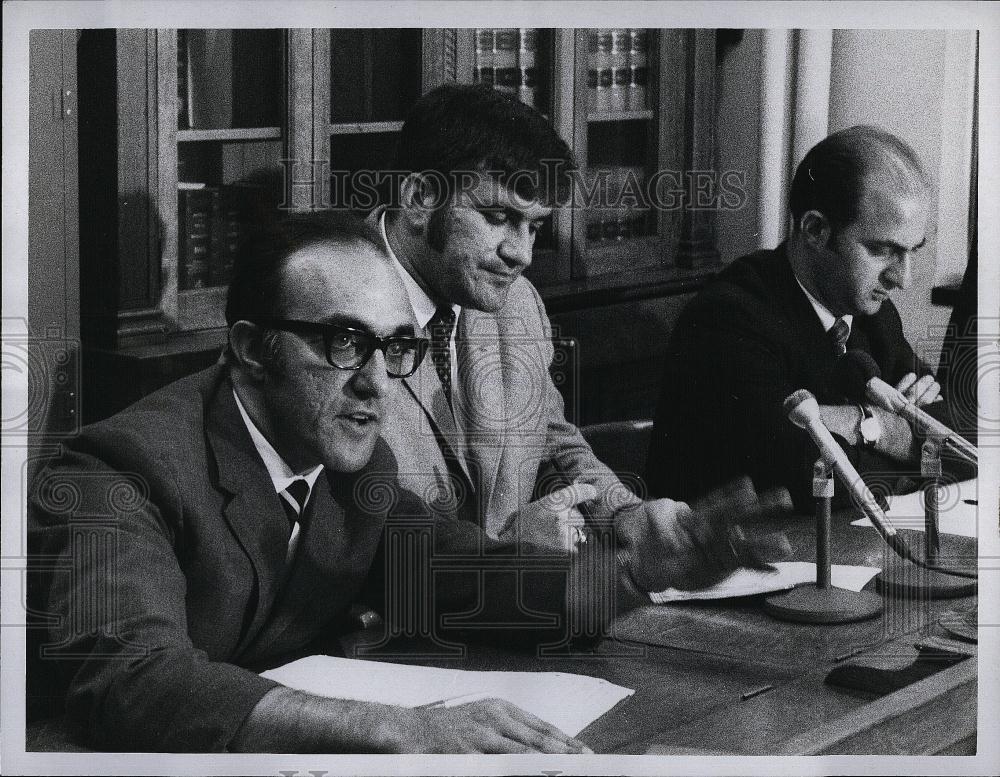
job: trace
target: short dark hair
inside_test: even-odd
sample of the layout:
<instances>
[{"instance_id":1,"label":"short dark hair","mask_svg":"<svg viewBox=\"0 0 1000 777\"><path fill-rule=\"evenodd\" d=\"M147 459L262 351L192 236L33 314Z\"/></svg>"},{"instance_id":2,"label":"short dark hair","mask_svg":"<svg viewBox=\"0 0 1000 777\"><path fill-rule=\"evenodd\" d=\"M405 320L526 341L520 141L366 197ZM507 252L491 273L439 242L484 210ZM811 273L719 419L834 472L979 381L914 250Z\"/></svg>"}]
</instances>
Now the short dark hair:
<instances>
[{"instance_id":1,"label":"short dark hair","mask_svg":"<svg viewBox=\"0 0 1000 777\"><path fill-rule=\"evenodd\" d=\"M519 196L554 204L565 201L571 195L572 171L577 168L572 153L547 119L534 109L515 99L485 85L446 83L431 90L416 101L402 127L397 148L395 170L409 173L432 172L440 175L447 182L454 182L456 173L494 171L506 176Z\"/></svg>"},{"instance_id":2,"label":"short dark hair","mask_svg":"<svg viewBox=\"0 0 1000 777\"><path fill-rule=\"evenodd\" d=\"M270 317L280 317L279 303L283 269L288 258L301 249L314 244L329 242L342 245L368 243L385 255L385 248L378 230L350 211L326 210L286 212L263 224L248 241L236 264L234 276L228 290L225 314L228 327L240 320L263 321Z\"/></svg>"},{"instance_id":3,"label":"short dark hair","mask_svg":"<svg viewBox=\"0 0 1000 777\"><path fill-rule=\"evenodd\" d=\"M813 147L798 166L789 191L789 208L793 221L793 231L797 229L802 215L811 210L819 211L829 220L835 232L857 220L866 179L876 171L889 169L901 179L900 173L916 178L926 187L928 183L926 173L915 151L904 141L883 129L868 125L858 125L833 133Z\"/></svg>"}]
</instances>

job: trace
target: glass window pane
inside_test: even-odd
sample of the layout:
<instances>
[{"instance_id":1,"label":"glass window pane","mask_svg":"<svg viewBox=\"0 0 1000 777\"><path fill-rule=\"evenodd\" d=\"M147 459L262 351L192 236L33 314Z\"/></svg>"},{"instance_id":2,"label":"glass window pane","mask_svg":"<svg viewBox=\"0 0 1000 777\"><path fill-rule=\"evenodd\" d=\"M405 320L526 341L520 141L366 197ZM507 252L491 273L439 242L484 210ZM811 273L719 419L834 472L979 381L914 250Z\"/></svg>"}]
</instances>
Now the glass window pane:
<instances>
[{"instance_id":1,"label":"glass window pane","mask_svg":"<svg viewBox=\"0 0 1000 777\"><path fill-rule=\"evenodd\" d=\"M275 29L245 30L211 29L178 30L178 129L217 129L282 126L284 103L283 54L284 31Z\"/></svg>"},{"instance_id":2,"label":"glass window pane","mask_svg":"<svg viewBox=\"0 0 1000 777\"><path fill-rule=\"evenodd\" d=\"M650 211L646 188L649 172L651 123L645 120L591 121L588 126L587 188L591 191L596 185L599 197L587 211L587 238L591 241L622 240L649 234L655 227L650 218Z\"/></svg>"},{"instance_id":3,"label":"glass window pane","mask_svg":"<svg viewBox=\"0 0 1000 777\"><path fill-rule=\"evenodd\" d=\"M398 121L403 119L412 104L420 96L422 73L421 61L422 43L422 31L418 29L389 28L358 30L330 30L330 43L331 123L352 122Z\"/></svg>"},{"instance_id":4,"label":"glass window pane","mask_svg":"<svg viewBox=\"0 0 1000 777\"><path fill-rule=\"evenodd\" d=\"M367 134L335 135L331 141L331 172L329 205L334 208L347 208L367 212L380 203L391 201L392 187L399 182L387 173L391 168L398 138L398 133L365 133Z\"/></svg>"}]
</instances>

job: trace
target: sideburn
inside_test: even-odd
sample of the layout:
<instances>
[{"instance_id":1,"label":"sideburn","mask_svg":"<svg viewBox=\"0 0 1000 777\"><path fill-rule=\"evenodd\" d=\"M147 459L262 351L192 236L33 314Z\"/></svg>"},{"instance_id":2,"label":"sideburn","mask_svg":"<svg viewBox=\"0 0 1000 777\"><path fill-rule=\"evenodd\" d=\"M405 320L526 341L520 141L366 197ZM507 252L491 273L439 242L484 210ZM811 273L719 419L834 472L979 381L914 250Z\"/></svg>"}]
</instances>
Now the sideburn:
<instances>
[{"instance_id":1,"label":"sideburn","mask_svg":"<svg viewBox=\"0 0 1000 777\"><path fill-rule=\"evenodd\" d=\"M427 243L434 250L440 253L444 251L446 247L448 239L448 228L447 223L451 214L451 208L447 206L441 206L434 209L431 214L427 227Z\"/></svg>"}]
</instances>

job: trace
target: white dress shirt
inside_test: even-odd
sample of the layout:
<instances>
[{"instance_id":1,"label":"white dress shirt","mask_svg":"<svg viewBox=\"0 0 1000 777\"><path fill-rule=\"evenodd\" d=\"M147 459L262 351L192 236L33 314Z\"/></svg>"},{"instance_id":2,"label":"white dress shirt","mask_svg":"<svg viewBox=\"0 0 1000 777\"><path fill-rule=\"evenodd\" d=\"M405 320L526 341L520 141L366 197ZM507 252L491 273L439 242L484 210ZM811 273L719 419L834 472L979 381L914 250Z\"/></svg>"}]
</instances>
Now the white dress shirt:
<instances>
[{"instance_id":1,"label":"white dress shirt","mask_svg":"<svg viewBox=\"0 0 1000 777\"><path fill-rule=\"evenodd\" d=\"M829 331L835 323L838 317L834 316L822 303L811 294L796 276L796 281L810 302L820 321L825 331ZM848 326L848 336L850 335L853 318L852 314L846 314L841 317Z\"/></svg>"},{"instance_id":2,"label":"white dress shirt","mask_svg":"<svg viewBox=\"0 0 1000 777\"><path fill-rule=\"evenodd\" d=\"M303 511L308 503L314 484L324 468L322 464L301 473L295 473L291 469L260 431L247 413L234 388L233 394L237 407L254 444L267 470L277 494L298 512L299 507L285 489L296 479L304 479L308 487L306 498L302 506ZM300 523L296 521L289 539L286 563L291 561L298 543Z\"/></svg>"}]
</instances>

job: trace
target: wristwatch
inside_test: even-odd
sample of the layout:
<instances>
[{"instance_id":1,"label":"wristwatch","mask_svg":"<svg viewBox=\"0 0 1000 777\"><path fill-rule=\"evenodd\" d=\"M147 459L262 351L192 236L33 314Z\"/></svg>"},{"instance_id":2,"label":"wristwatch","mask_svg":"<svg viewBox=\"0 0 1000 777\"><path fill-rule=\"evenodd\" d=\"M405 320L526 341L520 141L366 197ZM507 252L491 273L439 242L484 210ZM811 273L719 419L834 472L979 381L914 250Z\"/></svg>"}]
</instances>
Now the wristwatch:
<instances>
[{"instance_id":1,"label":"wristwatch","mask_svg":"<svg viewBox=\"0 0 1000 777\"><path fill-rule=\"evenodd\" d=\"M882 427L880 422L870 407L860 404L858 407L861 413L858 430L858 435L861 442L865 448L872 449L876 446L881 436L882 431Z\"/></svg>"}]
</instances>

